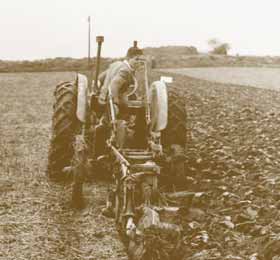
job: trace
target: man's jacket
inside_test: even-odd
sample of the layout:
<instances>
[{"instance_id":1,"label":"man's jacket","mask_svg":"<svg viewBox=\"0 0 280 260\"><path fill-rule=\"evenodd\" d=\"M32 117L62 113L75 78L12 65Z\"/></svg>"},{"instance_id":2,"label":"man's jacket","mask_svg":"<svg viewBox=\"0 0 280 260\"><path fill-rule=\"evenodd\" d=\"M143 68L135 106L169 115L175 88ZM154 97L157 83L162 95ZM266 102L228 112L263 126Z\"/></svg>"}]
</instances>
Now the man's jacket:
<instances>
[{"instance_id":1,"label":"man's jacket","mask_svg":"<svg viewBox=\"0 0 280 260\"><path fill-rule=\"evenodd\" d=\"M107 70L100 74L99 79L101 83L101 87L99 97L99 103L104 104L106 103L108 92L108 88L111 88L112 97L115 104L120 104L122 97L123 94L127 91L129 86L134 84L136 83L135 72L126 61L118 61L113 63L112 63Z\"/></svg>"}]
</instances>

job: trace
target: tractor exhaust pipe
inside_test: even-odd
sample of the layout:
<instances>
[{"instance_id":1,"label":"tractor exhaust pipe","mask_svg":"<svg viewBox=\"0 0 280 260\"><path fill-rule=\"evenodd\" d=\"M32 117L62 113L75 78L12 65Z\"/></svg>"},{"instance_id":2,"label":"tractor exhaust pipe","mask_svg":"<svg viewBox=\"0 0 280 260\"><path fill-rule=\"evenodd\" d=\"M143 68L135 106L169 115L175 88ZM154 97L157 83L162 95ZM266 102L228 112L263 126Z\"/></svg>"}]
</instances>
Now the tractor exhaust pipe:
<instances>
[{"instance_id":1,"label":"tractor exhaust pipe","mask_svg":"<svg viewBox=\"0 0 280 260\"><path fill-rule=\"evenodd\" d=\"M97 82L98 84L98 79L100 67L101 50L102 44L104 41L104 37L102 36L97 36L96 39L97 44L98 42L98 46L96 60L96 70L95 75L94 88L94 92L97 92L98 87Z\"/></svg>"}]
</instances>

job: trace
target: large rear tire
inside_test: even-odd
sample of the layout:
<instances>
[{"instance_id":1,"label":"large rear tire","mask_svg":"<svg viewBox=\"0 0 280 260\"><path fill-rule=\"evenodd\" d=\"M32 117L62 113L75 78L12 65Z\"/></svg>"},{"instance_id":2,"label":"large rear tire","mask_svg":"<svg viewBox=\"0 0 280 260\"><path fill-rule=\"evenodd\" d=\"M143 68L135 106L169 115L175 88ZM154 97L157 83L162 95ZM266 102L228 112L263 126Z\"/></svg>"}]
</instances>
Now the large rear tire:
<instances>
[{"instance_id":1,"label":"large rear tire","mask_svg":"<svg viewBox=\"0 0 280 260\"><path fill-rule=\"evenodd\" d=\"M176 188L181 189L185 188L185 153L187 137L186 124L186 107L185 109L186 101L185 90L180 89L179 86L173 85L168 88L168 123L166 129L162 131L161 141L167 157L160 179L160 183L168 189L175 186Z\"/></svg>"},{"instance_id":2,"label":"large rear tire","mask_svg":"<svg viewBox=\"0 0 280 260\"><path fill-rule=\"evenodd\" d=\"M55 100L53 108L52 125L52 135L49 148L47 174L50 179L56 181L61 181L66 180L66 175L63 171L64 167L70 166L74 153L74 146L75 136L81 129L81 124L76 115L77 101L77 86L73 83L67 82L63 82L56 87L54 94Z\"/></svg>"},{"instance_id":3,"label":"large rear tire","mask_svg":"<svg viewBox=\"0 0 280 260\"><path fill-rule=\"evenodd\" d=\"M175 86L170 86L168 89L168 123L166 129L162 133L162 144L169 146L175 144L185 147L186 141L186 115L185 100L185 96L182 90Z\"/></svg>"}]
</instances>

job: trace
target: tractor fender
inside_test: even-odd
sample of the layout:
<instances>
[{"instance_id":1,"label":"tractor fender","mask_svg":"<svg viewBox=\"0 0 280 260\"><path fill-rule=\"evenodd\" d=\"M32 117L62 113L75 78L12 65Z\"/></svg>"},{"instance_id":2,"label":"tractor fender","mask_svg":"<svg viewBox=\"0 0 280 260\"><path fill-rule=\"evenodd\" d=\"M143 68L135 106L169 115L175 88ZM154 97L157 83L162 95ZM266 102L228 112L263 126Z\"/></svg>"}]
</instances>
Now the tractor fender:
<instances>
[{"instance_id":1,"label":"tractor fender","mask_svg":"<svg viewBox=\"0 0 280 260\"><path fill-rule=\"evenodd\" d=\"M76 115L80 122L84 123L86 122L86 115L88 104L88 83L87 78L86 76L81 74L77 74L77 80L76 78L78 94L77 95L77 106Z\"/></svg>"},{"instance_id":2,"label":"tractor fender","mask_svg":"<svg viewBox=\"0 0 280 260\"><path fill-rule=\"evenodd\" d=\"M158 132L163 130L166 128L168 120L168 99L167 88L166 84L162 81L156 81L151 84L150 93L150 97L151 119L151 130L155 132Z\"/></svg>"}]
</instances>

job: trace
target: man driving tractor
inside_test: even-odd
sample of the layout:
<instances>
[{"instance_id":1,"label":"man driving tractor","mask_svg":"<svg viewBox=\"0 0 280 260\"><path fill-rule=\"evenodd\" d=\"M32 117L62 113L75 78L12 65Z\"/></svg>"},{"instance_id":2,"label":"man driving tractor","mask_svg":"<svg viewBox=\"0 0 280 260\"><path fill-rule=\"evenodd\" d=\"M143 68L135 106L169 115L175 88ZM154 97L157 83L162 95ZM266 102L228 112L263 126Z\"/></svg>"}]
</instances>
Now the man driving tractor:
<instances>
[{"instance_id":1,"label":"man driving tractor","mask_svg":"<svg viewBox=\"0 0 280 260\"><path fill-rule=\"evenodd\" d=\"M116 106L117 114L122 107L125 103L125 97L128 93L127 92L130 86L134 85L135 91L137 87L137 82L135 73L137 69L141 66L140 60L143 60L143 51L137 47L137 43L135 40L134 46L129 48L127 52L126 59L123 61L118 61L111 64L107 70L102 73L99 77L100 87L100 92L98 100L100 105L105 105L106 103L108 92L109 86L111 89L113 101Z\"/></svg>"},{"instance_id":2,"label":"man driving tractor","mask_svg":"<svg viewBox=\"0 0 280 260\"><path fill-rule=\"evenodd\" d=\"M114 110L116 117L116 125L118 129L118 146L122 148L128 135L126 134L129 130L128 123L130 120L128 117L128 101L129 97L133 96L137 90L138 86L136 75L136 71L140 68L143 63L144 58L143 55L143 51L137 47L137 43L138 42L134 41L134 46L129 48L126 55L126 59L123 61L117 61L111 64L108 69L101 73L98 78L99 92L98 101L98 105L103 113L103 119L100 121L106 121L106 114L104 113L106 105L107 104L109 95L110 95L113 103ZM98 155L102 155L104 153L104 149L102 147L102 142L100 138L100 145L98 150L96 151ZM138 139L140 142L141 138L139 135L143 134L143 126L139 126L136 136L138 132ZM100 125L100 129L96 129L97 132L104 132L104 128L106 128L106 122L104 125Z\"/></svg>"}]
</instances>

